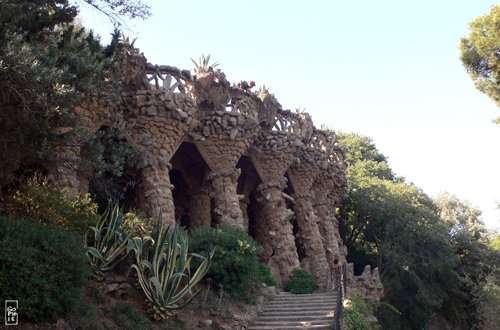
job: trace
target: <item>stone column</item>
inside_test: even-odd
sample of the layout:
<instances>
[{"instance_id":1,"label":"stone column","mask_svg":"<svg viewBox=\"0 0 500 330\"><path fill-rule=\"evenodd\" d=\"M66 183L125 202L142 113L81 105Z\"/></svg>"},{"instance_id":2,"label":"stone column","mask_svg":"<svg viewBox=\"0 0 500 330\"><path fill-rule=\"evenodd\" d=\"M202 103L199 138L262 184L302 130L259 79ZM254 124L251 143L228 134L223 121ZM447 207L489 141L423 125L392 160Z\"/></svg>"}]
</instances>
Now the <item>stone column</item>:
<instances>
[{"instance_id":1,"label":"stone column","mask_svg":"<svg viewBox=\"0 0 500 330\"><path fill-rule=\"evenodd\" d=\"M189 225L190 229L202 226L211 226L211 201L210 196L206 187L202 187L195 190L196 191L191 192L189 210Z\"/></svg>"},{"instance_id":2,"label":"stone column","mask_svg":"<svg viewBox=\"0 0 500 330\"><path fill-rule=\"evenodd\" d=\"M149 216L156 218L161 214L163 223L168 226L176 224L175 217L175 209L172 194L174 187L170 182L169 173L170 165L166 159L162 158L159 158L154 161L150 161L148 165L142 169L142 179L141 181L143 190L142 207Z\"/></svg>"},{"instance_id":3,"label":"stone column","mask_svg":"<svg viewBox=\"0 0 500 330\"><path fill-rule=\"evenodd\" d=\"M327 199L322 199L317 197L315 200L314 208L316 212L319 219L319 227L328 264L332 268L334 259L337 258L342 262L341 253L339 247L339 243L337 239L338 235L338 229L336 229L334 223L335 217L331 210L331 205Z\"/></svg>"},{"instance_id":4,"label":"stone column","mask_svg":"<svg viewBox=\"0 0 500 330\"><path fill-rule=\"evenodd\" d=\"M237 192L237 181L240 174L241 170L237 168L228 168L228 169L215 172L210 172L208 176L213 188L210 197L212 197L214 201L214 211L218 224L226 224L240 228L245 229L244 224L245 223L241 209L239 205L239 198Z\"/></svg>"},{"instance_id":5,"label":"stone column","mask_svg":"<svg viewBox=\"0 0 500 330\"><path fill-rule=\"evenodd\" d=\"M247 196L243 195L240 195L240 201L239 199L240 208L242 212L243 220L243 228L247 229L248 231L249 223L248 208L250 200Z\"/></svg>"},{"instance_id":6,"label":"stone column","mask_svg":"<svg viewBox=\"0 0 500 330\"><path fill-rule=\"evenodd\" d=\"M338 232L338 223L335 217L335 207L336 201L330 197L330 193L336 189L335 174L335 168L332 164L328 164L325 169L323 169L316 179L313 186L316 197L313 205L319 220L319 227L322 237L328 263L331 267L335 258L339 258L339 261L344 262L345 256L341 255L343 251L338 247L343 245Z\"/></svg>"},{"instance_id":7,"label":"stone column","mask_svg":"<svg viewBox=\"0 0 500 330\"><path fill-rule=\"evenodd\" d=\"M323 248L322 238L318 224L318 219L314 211L312 204L313 204L314 196L311 192L299 192L291 196L295 199L294 210L299 228L299 234L306 252L306 257L301 263L308 267L315 277L321 287L325 287L327 282L328 265L324 247Z\"/></svg>"},{"instance_id":8,"label":"stone column","mask_svg":"<svg viewBox=\"0 0 500 330\"><path fill-rule=\"evenodd\" d=\"M256 188L258 206L255 219L256 223L256 239L259 244L263 246L264 250L261 256L267 261L273 273L281 283L285 282L289 277L292 270L300 267L298 256L296 249L292 226L289 220L293 217L293 212L287 208L284 199L282 192L286 185L287 180L284 176L279 178L262 183Z\"/></svg>"}]
</instances>

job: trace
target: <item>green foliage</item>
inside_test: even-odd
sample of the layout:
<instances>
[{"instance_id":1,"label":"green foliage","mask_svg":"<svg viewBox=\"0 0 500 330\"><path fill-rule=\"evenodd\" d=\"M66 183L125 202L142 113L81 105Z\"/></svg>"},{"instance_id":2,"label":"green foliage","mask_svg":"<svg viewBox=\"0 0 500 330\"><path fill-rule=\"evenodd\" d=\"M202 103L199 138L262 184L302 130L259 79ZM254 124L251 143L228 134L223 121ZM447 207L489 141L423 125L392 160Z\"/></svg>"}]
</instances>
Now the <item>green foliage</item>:
<instances>
[{"instance_id":1,"label":"green foliage","mask_svg":"<svg viewBox=\"0 0 500 330\"><path fill-rule=\"evenodd\" d=\"M127 248L128 238L120 231L120 227L123 222L123 211L116 206L110 203L105 211L95 226L91 226L89 231L85 235L85 253L90 261L90 265L92 269L94 278L99 281L105 279L105 273L111 269L127 256L128 252Z\"/></svg>"},{"instance_id":2,"label":"green foliage","mask_svg":"<svg viewBox=\"0 0 500 330\"><path fill-rule=\"evenodd\" d=\"M497 251L500 251L500 234L496 234L491 240L489 244L490 249Z\"/></svg>"},{"instance_id":3,"label":"green foliage","mask_svg":"<svg viewBox=\"0 0 500 330\"><path fill-rule=\"evenodd\" d=\"M9 217L16 218L30 218L42 224L64 228L78 233L83 235L90 225L95 224L99 218L97 211L97 205L92 200L88 194L83 197L71 197L56 189L49 187L46 179L36 176L21 184L18 190L5 197L4 201L0 205L0 209L3 214Z\"/></svg>"},{"instance_id":4,"label":"green foliage","mask_svg":"<svg viewBox=\"0 0 500 330\"><path fill-rule=\"evenodd\" d=\"M0 188L12 182L17 171L47 161L50 154L60 146L73 145L82 137L73 132L69 134L61 134L61 128L74 128L73 108L85 97L93 93L113 90L117 92L115 97L121 94L117 85L122 54L120 47L115 47L115 52L107 52L93 35L72 23L77 13L76 7L70 5L67 0L27 1L6 0L0 2L0 59L0 139Z\"/></svg>"},{"instance_id":5,"label":"green foliage","mask_svg":"<svg viewBox=\"0 0 500 330\"><path fill-rule=\"evenodd\" d=\"M118 327L121 329L131 330L148 328L149 324L149 321L145 315L140 311L136 309L127 303L122 302L110 307L105 310L105 315L113 319Z\"/></svg>"},{"instance_id":6,"label":"green foliage","mask_svg":"<svg viewBox=\"0 0 500 330\"><path fill-rule=\"evenodd\" d=\"M291 274L290 278L284 287L285 291L295 294L307 294L312 293L319 289L319 287L314 277L311 273L304 269L294 269Z\"/></svg>"},{"instance_id":7,"label":"green foliage","mask_svg":"<svg viewBox=\"0 0 500 330\"><path fill-rule=\"evenodd\" d=\"M147 236L143 238L135 237L129 241L127 252L134 251L135 259L132 269L136 271L139 283L149 303L149 312L151 317L156 320L163 320L172 315L172 311L184 307L200 290L193 291L194 286L202 279L209 269L213 255L212 250L206 258L194 253L188 253L188 240L177 226L167 229L161 226L161 216L158 220L158 227L151 237ZM193 257L204 259L191 277L190 271L190 264Z\"/></svg>"},{"instance_id":8,"label":"green foliage","mask_svg":"<svg viewBox=\"0 0 500 330\"><path fill-rule=\"evenodd\" d=\"M258 266L257 267L257 278L258 278L264 283L268 286L276 286L278 282L276 278L272 273L270 268L269 265L265 263L259 262Z\"/></svg>"},{"instance_id":9,"label":"green foliage","mask_svg":"<svg viewBox=\"0 0 500 330\"><path fill-rule=\"evenodd\" d=\"M401 314L395 307L385 302L369 303L365 301L360 293L356 291L348 293L348 294L344 302L344 309L342 315L344 329L348 330L369 329L379 329L380 325L378 322L369 324L367 317L368 317L374 314L374 310L384 309L385 312L396 316ZM388 329L393 327L384 327L384 329ZM400 329L396 327L395 329Z\"/></svg>"},{"instance_id":10,"label":"green foliage","mask_svg":"<svg viewBox=\"0 0 500 330\"><path fill-rule=\"evenodd\" d=\"M256 290L257 284L265 281L269 281L269 276L263 273L264 266L260 266L258 256L262 249L244 230L226 225L222 225L217 228L205 227L200 227L193 230L190 235L190 245L192 250L207 256L209 252L215 250L211 268L207 274L213 281L215 285L221 287L235 297L248 301Z\"/></svg>"},{"instance_id":11,"label":"green foliage","mask_svg":"<svg viewBox=\"0 0 500 330\"><path fill-rule=\"evenodd\" d=\"M500 59L498 55L500 48L500 5L494 5L489 14L476 18L470 25L470 35L466 38L462 38L460 46L461 50L461 59L467 71L473 80L477 89L489 96L500 106Z\"/></svg>"},{"instance_id":12,"label":"green foliage","mask_svg":"<svg viewBox=\"0 0 500 330\"><path fill-rule=\"evenodd\" d=\"M498 306L500 306L500 268L497 261L497 265L486 278L484 285L475 292L473 302L477 307L477 318L479 321L475 328L478 329L493 329L500 324L500 315L498 312Z\"/></svg>"},{"instance_id":13,"label":"green foliage","mask_svg":"<svg viewBox=\"0 0 500 330\"><path fill-rule=\"evenodd\" d=\"M391 315L391 323L397 328L419 329L423 327L434 311L438 310L450 297L450 292L460 291L459 278L456 268L457 262L448 234L448 229L439 217L437 208L432 199L415 186L393 175L384 156L379 153L370 139L354 134L338 134L339 144L346 153L346 158L350 160L348 171L349 197L343 203L339 212L340 232L349 250L348 260L358 265L361 269L368 264L374 267L379 267L382 281L388 302L401 311L401 315Z\"/></svg>"},{"instance_id":14,"label":"green foliage","mask_svg":"<svg viewBox=\"0 0 500 330\"><path fill-rule=\"evenodd\" d=\"M466 324L472 329L481 328L481 321L479 298L484 292L483 288L487 283L487 279L494 270L495 266L500 262L500 254L493 251L490 247L485 227L479 219L481 212L469 203L447 193L443 193L434 200L438 206L441 219L447 226L449 238L458 261L456 269L460 277L459 290L455 290L449 293L449 298L443 305L442 310L447 319Z\"/></svg>"},{"instance_id":15,"label":"green foliage","mask_svg":"<svg viewBox=\"0 0 500 330\"><path fill-rule=\"evenodd\" d=\"M346 298L344 302L344 309L342 314L342 318L344 329L349 330L364 330L368 329L368 325L366 321L366 317L372 314L372 310L370 306L365 302L361 295L357 291L349 294Z\"/></svg>"},{"instance_id":16,"label":"green foliage","mask_svg":"<svg viewBox=\"0 0 500 330\"><path fill-rule=\"evenodd\" d=\"M148 145L149 141L145 140L132 144L128 142L133 140L128 133L134 129L132 124L125 123L122 115L117 115L111 127L105 127L86 139L87 142L82 152L81 167L89 169L88 171L81 171L80 174L86 177L89 181L89 188L100 205L106 205L110 200L115 203L122 201L128 188L132 188L137 180L137 175L138 171L145 166L146 158L146 148L138 145Z\"/></svg>"},{"instance_id":17,"label":"green foliage","mask_svg":"<svg viewBox=\"0 0 500 330\"><path fill-rule=\"evenodd\" d=\"M0 218L0 263L1 267L0 276L0 300L15 299L20 301L21 315L32 321L55 320L66 312L72 311L79 302L83 288L88 281L90 273L81 245L81 238L67 231L42 225L29 220L12 219Z\"/></svg>"}]
</instances>

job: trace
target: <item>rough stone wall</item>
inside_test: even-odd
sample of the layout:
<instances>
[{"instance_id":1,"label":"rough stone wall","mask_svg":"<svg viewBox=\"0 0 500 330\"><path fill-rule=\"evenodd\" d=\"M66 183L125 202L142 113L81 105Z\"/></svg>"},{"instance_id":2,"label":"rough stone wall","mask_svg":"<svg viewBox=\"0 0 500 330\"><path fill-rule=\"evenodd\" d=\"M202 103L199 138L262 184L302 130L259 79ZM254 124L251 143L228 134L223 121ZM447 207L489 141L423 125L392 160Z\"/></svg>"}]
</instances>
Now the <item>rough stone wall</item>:
<instances>
[{"instance_id":1,"label":"rough stone wall","mask_svg":"<svg viewBox=\"0 0 500 330\"><path fill-rule=\"evenodd\" d=\"M141 169L137 187L136 205L150 216L156 216L162 211L164 224L175 224L187 211L190 228L220 224L227 224L246 229L252 226L257 242L265 248L262 257L281 282L285 282L293 269L301 266L310 270L323 288L326 284L328 269L336 256L345 264L347 251L340 238L335 211L346 192L346 168L342 151L335 144L336 137L333 131L316 129L307 113L284 110L273 95L263 88L255 92L241 86L231 86L222 71L199 67L191 72L168 66L151 65L137 50L130 50L122 79L125 88L120 102L112 102L105 94L91 97L74 110L81 125L94 133L120 116L131 127L129 143L144 147L147 151L145 166ZM187 143L197 150L205 163L203 179L190 180L185 177L189 173L181 167L189 158L176 159L176 185L181 175L188 186L182 186L182 200L175 205L172 192L175 187L170 181L171 162L181 143ZM48 175L53 185L65 189L72 195L88 191L88 184L77 175L77 169L64 168L64 157L55 158ZM362 291L367 299L379 300L383 292L377 270L366 269L362 276L356 278L349 265L348 284ZM243 170L235 167L242 156L247 156L255 170L251 179L242 179L242 193L238 196L238 180ZM80 145L58 152L58 156L79 157ZM300 261L295 241L300 241L305 251L305 258ZM298 226L298 237L294 236L292 222L295 218ZM246 212L250 204L252 210L251 215Z\"/></svg>"},{"instance_id":2,"label":"rough stone wall","mask_svg":"<svg viewBox=\"0 0 500 330\"><path fill-rule=\"evenodd\" d=\"M369 264L364 269L363 273L359 276L354 276L354 264L350 263L347 269L347 284L350 290L354 290L360 292L366 301L377 302L381 300L384 295L384 289L379 276L379 272L378 267L372 270Z\"/></svg>"}]
</instances>

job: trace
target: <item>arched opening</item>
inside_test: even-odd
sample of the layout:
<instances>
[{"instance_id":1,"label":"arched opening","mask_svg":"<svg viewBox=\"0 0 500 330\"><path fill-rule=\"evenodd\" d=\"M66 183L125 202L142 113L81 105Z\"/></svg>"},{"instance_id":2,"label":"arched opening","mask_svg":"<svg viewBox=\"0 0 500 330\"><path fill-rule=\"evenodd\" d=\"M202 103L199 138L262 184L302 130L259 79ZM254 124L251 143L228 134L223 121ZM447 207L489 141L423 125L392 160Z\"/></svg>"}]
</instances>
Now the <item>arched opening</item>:
<instances>
[{"instance_id":1,"label":"arched opening","mask_svg":"<svg viewBox=\"0 0 500 330\"><path fill-rule=\"evenodd\" d=\"M238 195L243 196L240 200L240 205L245 221L245 226L248 234L255 239L255 215L256 200L254 192L256 188L262 181L249 156L242 156L237 163L236 167L241 169L241 173L238 179L237 192Z\"/></svg>"},{"instance_id":2,"label":"arched opening","mask_svg":"<svg viewBox=\"0 0 500 330\"><path fill-rule=\"evenodd\" d=\"M210 199L207 179L209 171L209 167L193 143L183 142L177 150L170 161L172 168L169 173L171 182L174 187L173 192L173 198L175 209L175 216L177 223L189 229L204 225L212 225L212 208Z\"/></svg>"}]
</instances>

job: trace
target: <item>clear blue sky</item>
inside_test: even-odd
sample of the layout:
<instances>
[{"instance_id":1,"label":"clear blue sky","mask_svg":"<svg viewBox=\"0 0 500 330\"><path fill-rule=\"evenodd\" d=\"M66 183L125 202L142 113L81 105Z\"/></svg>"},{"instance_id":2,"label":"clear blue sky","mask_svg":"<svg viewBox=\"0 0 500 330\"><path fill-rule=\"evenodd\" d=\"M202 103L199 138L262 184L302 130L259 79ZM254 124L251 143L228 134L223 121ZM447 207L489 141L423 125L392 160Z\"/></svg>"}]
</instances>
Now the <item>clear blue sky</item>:
<instances>
[{"instance_id":1,"label":"clear blue sky","mask_svg":"<svg viewBox=\"0 0 500 330\"><path fill-rule=\"evenodd\" d=\"M171 65L186 69L194 67L189 57L197 59L203 52L218 62L230 81L255 80L257 84L269 86L284 108L303 107L312 115L315 126L325 124L338 131L359 133L373 138L377 146L389 159L390 164L397 174L405 177L433 197L440 191L447 191L471 202L483 211L483 221L490 227L500 227L500 213L495 206L495 201L500 199L500 126L491 123L491 119L500 116L500 109L485 95L477 91L459 60L459 40L468 33L468 25L475 17L488 13L495 1L483 0L438 0L406 1L402 0L328 1L257 1L195 1L145 0L151 7L153 15L149 20L129 22L127 34L137 38L136 44L151 63ZM85 26L93 28L106 41L112 28L99 14L85 11L82 19Z\"/></svg>"}]
</instances>

